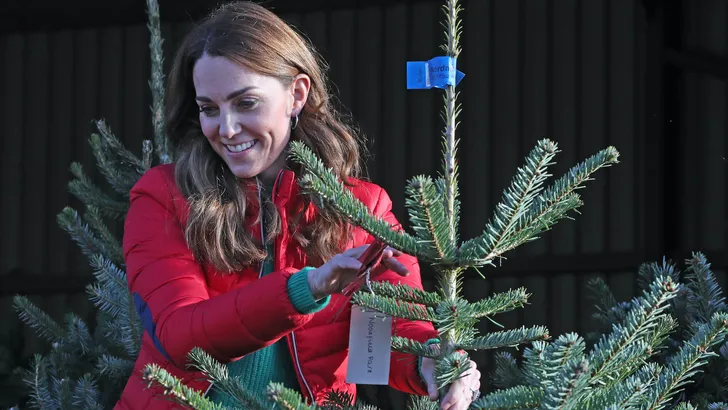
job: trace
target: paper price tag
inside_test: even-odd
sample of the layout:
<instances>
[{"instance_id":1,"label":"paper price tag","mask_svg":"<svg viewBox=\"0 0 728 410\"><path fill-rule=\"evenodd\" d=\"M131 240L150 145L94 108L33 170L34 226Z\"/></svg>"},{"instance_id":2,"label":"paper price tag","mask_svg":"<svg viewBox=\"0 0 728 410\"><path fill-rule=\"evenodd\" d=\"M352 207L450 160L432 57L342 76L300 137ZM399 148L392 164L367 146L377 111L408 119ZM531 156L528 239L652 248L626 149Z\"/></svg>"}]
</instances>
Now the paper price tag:
<instances>
[{"instance_id":1,"label":"paper price tag","mask_svg":"<svg viewBox=\"0 0 728 410\"><path fill-rule=\"evenodd\" d=\"M379 312L365 311L360 306L352 306L351 315L349 342L349 355L346 382L351 383L373 385L387 385L389 381L392 329L392 318Z\"/></svg>"}]
</instances>

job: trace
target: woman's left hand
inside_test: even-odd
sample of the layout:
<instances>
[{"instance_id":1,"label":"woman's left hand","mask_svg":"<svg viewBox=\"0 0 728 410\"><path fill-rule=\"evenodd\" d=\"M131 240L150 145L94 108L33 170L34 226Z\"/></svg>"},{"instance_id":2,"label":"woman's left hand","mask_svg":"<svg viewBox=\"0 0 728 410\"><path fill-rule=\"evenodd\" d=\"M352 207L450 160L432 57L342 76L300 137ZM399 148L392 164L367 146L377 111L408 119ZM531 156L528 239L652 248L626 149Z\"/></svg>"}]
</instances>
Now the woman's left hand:
<instances>
[{"instance_id":1,"label":"woman's left hand","mask_svg":"<svg viewBox=\"0 0 728 410\"><path fill-rule=\"evenodd\" d=\"M447 393L440 403L440 410L467 410L472 402L478 398L480 394L480 379L481 375L474 361L470 360L468 370L459 378L452 383ZM435 359L424 357L422 360L421 371L427 385L429 397L433 401L438 400L439 394L435 378Z\"/></svg>"}]
</instances>

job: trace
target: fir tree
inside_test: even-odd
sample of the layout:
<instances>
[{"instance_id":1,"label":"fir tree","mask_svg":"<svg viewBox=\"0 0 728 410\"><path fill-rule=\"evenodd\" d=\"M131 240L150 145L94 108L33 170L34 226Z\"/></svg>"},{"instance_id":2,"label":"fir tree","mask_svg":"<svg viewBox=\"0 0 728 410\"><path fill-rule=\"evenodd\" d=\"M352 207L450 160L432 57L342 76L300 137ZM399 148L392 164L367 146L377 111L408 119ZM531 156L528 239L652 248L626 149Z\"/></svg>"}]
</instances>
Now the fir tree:
<instances>
[{"instance_id":1,"label":"fir tree","mask_svg":"<svg viewBox=\"0 0 728 410\"><path fill-rule=\"evenodd\" d=\"M683 272L675 264L664 260L660 263L655 262L641 264L637 273L639 287L644 290L655 277L660 274L669 275L673 280L683 282L684 286L670 302L670 310L675 319L675 331L671 333L659 350L651 359L655 363L664 364L703 326L710 323L714 315L728 313L723 292L705 255L696 251L691 258L685 260L685 268ZM703 371L692 378L693 383L685 388L678 396L681 401L689 402L698 408L728 408L728 390L725 386L725 381L728 377L728 343L722 343L705 365ZM591 295L596 302L596 312L592 315L600 326L588 339L593 340L603 331L624 320L625 314L632 302L618 302L605 282L600 277L590 281L588 285Z\"/></svg>"},{"instance_id":2,"label":"fir tree","mask_svg":"<svg viewBox=\"0 0 728 410\"><path fill-rule=\"evenodd\" d=\"M463 298L461 286L464 272L469 268L478 269L485 266L495 266L494 262L508 252L534 239L582 205L581 197L575 192L598 170L617 163L618 153L614 147L608 147L575 166L547 187L543 186L550 175L548 169L558 151L557 143L542 139L530 152L514 177L480 236L463 241L459 237L460 205L458 187L457 147L458 141L456 134L460 109L455 83L444 86L443 168L437 177L422 175L412 178L408 183L406 203L413 233L395 231L383 221L373 217L367 211L304 144L292 142L292 157L306 169L301 181L305 191L319 198L319 202L336 210L378 239L403 252L417 257L420 262L432 264L437 274L438 284L436 292L415 292L407 287L374 282L370 290L357 292L352 301L356 305L395 317L432 322L438 332L438 348L401 337L393 337L392 350L436 359L436 379L443 396L451 383L468 371L467 351L494 349L547 339L549 334L544 326L525 327L478 335L476 325L482 320L524 306L528 297L525 289L512 290L472 303ZM445 55L452 59L454 66L460 54L461 10L458 0L448 0L443 6L445 18L445 42L442 46Z\"/></svg>"},{"instance_id":3,"label":"fir tree","mask_svg":"<svg viewBox=\"0 0 728 410\"><path fill-rule=\"evenodd\" d=\"M18 371L30 391L30 407L41 409L110 409L117 401L124 385L131 375L134 362L138 354L143 330L128 289L120 240L112 234L108 226L123 220L127 211L129 192L140 176L154 164L171 162L172 158L163 129L164 120L163 113L164 87L162 43L157 0L147 0L148 28L150 32L152 111L153 141L144 141L140 157L125 149L104 120L96 121L97 132L91 135L90 142L100 172L108 184L108 188L96 185L84 171L80 163L72 163L70 170L74 178L69 184L69 191L85 205L83 212L67 206L57 217L60 227L66 231L88 258L96 280L87 286L88 297L98 310L92 327L74 313L66 313L64 323L58 323L23 296L14 297L14 305L23 321L37 331L50 345L50 352L35 355L29 368Z\"/></svg>"},{"instance_id":4,"label":"fir tree","mask_svg":"<svg viewBox=\"0 0 728 410\"><path fill-rule=\"evenodd\" d=\"M585 340L575 334L567 334L550 343L540 341L525 349L521 366L509 353L499 353L494 380L501 389L479 400L473 406L478 409L502 409L506 403L514 404L512 400L523 400L524 408L555 409L640 409L694 408L691 403L685 401L683 392L687 384L695 382L696 377L728 335L728 314L715 311L703 322L694 325L689 336L682 343L675 343L673 351L667 351L668 338L676 332L678 324L671 311L671 306L687 288L674 280L671 267L664 265L654 270L641 296L630 300L620 314L620 318L614 322L610 333L601 335L588 352ZM650 360L661 356L663 360Z\"/></svg>"}]
</instances>

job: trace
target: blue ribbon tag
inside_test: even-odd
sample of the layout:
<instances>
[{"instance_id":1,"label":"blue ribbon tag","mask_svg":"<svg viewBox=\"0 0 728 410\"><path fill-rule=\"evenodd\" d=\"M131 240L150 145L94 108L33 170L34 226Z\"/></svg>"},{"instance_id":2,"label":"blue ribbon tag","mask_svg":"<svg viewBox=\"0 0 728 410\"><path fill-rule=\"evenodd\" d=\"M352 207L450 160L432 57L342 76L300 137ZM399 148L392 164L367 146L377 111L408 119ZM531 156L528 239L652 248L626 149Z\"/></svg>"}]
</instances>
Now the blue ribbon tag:
<instances>
[{"instance_id":1,"label":"blue ribbon tag","mask_svg":"<svg viewBox=\"0 0 728 410\"><path fill-rule=\"evenodd\" d=\"M438 56L427 61L407 62L407 89L417 89L444 88L449 85L457 85L465 75L461 72L456 69L456 59L448 56Z\"/></svg>"}]
</instances>

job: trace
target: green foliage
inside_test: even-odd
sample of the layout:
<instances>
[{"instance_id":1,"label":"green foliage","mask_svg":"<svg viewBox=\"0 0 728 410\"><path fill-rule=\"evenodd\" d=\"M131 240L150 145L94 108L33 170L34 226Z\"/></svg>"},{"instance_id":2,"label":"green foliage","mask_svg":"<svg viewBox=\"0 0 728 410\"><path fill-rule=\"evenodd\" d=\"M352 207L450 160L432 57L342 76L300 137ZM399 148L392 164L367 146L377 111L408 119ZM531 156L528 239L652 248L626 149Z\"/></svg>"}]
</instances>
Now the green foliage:
<instances>
[{"instance_id":1,"label":"green foliage","mask_svg":"<svg viewBox=\"0 0 728 410\"><path fill-rule=\"evenodd\" d=\"M653 362L662 365L670 364L670 358L679 353L684 346L709 326L716 315L728 313L723 292L704 254L696 251L685 263L684 273L676 264L665 261L641 264L637 273L639 286L643 289L657 275L667 275L676 281L681 281L685 284L670 302L669 309L673 318L669 325L675 330L668 333L652 358ZM722 343L716 352L705 359L701 373L692 375L693 384L687 385L677 398L682 401L689 402L698 408L721 408L723 402L728 401L728 390L725 385L728 373L728 344ZM599 325L597 334L624 320L627 310L633 303L617 301L604 281L600 279L594 279L589 284L591 295L596 302L597 311L593 315Z\"/></svg>"},{"instance_id":2,"label":"green foliage","mask_svg":"<svg viewBox=\"0 0 728 410\"><path fill-rule=\"evenodd\" d=\"M724 350L728 331L728 314L720 309L722 299L703 255L697 254L690 262L690 272L684 285L674 280L680 276L672 265L645 264L640 270L640 281L643 285L642 295L620 305L605 285L597 280L590 283L590 288L599 299L597 318L615 317L605 313L614 306L619 318L609 324L610 331L599 336L597 341L590 347L578 334L563 335L551 343L537 342L525 350L521 365L508 353L500 353L496 359L496 369L493 379L500 390L479 400L479 406L518 388L533 392L533 400L528 408L551 409L640 409L695 408L708 408L709 403L705 399L695 400L688 394L691 388L699 392L704 388L701 384L705 372L710 370L709 362L721 359L716 350ZM673 307L679 304L681 298L686 299L693 319L699 316L707 319L685 327L686 333L679 330ZM698 301L697 294L710 298L712 302ZM674 335L686 335L685 340L674 340ZM717 402L709 404L714 408L720 408L721 404ZM492 406L480 408L509 408Z\"/></svg>"},{"instance_id":3,"label":"green foliage","mask_svg":"<svg viewBox=\"0 0 728 410\"><path fill-rule=\"evenodd\" d=\"M195 348L188 355L191 366L200 371L219 388L236 399L240 409L255 410L283 409L288 410L379 410L375 407L356 400L347 393L336 391L329 393L322 404L307 404L300 393L285 387L281 384L271 382L264 393L260 395L254 395L247 391L243 380L237 377L229 377L226 367L222 365L201 349ZM155 364L151 364L145 367L144 378L152 385L163 387L167 398L184 407L201 410L215 409L220 410L224 408L210 401L199 392L188 388L182 384L180 380ZM407 410L437 410L438 406L436 402L431 402L427 397L410 396Z\"/></svg>"},{"instance_id":4,"label":"green foliage","mask_svg":"<svg viewBox=\"0 0 728 410\"><path fill-rule=\"evenodd\" d=\"M642 294L629 302L621 321L613 325L611 332L602 335L597 343L589 348L583 338L573 333L564 334L551 342L538 340L525 349L521 366L509 353L498 353L496 363L497 369L493 379L498 389L472 403L471 409L633 409L702 408L721 409L726 405L718 402L705 406L681 401L685 388L699 376L707 361L716 356L715 349L724 342L728 332L728 314L716 310L707 322L694 325L694 333L660 364L650 360L665 352L662 348L677 326L669 309L676 299L690 289L713 289L709 294L717 301L721 297L711 286L683 285L674 281L675 271L668 265L653 265L653 270L645 270L650 279ZM355 403L345 394L333 392L323 405L307 405L299 393L277 384L270 384L264 397L249 397L240 379L229 378L224 367L196 348L189 356L192 364L225 390L239 399L242 408L254 410L271 408L294 409L357 410L377 410L363 403ZM147 380L167 387L167 394L179 403L196 409L217 408L196 392L186 389L162 370L150 364L147 368ZM439 373L444 380L458 377L468 369L461 353L438 360ZM402 350L429 356L437 355L438 347L409 342L398 337L393 344L399 344ZM423 397L411 397L407 409L435 409L438 405ZM693 299L696 306L712 306ZM696 266L693 271L706 273L706 269ZM592 286L605 296L604 287ZM711 283L708 278L701 283Z\"/></svg>"}]
</instances>

